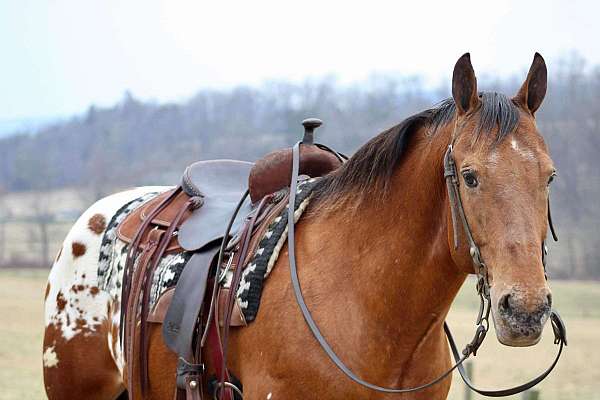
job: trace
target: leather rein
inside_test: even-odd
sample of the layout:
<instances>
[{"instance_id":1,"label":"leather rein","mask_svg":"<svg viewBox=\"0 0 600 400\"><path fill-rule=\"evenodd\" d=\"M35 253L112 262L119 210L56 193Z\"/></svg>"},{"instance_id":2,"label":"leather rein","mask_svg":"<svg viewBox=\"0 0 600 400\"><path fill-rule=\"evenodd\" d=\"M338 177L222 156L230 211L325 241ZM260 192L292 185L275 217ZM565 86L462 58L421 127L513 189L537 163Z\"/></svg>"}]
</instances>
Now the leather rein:
<instances>
[{"instance_id":1,"label":"leather rein","mask_svg":"<svg viewBox=\"0 0 600 400\"><path fill-rule=\"evenodd\" d=\"M549 315L555 336L554 343L559 345L558 353L549 368L537 377L528 382L518 386L501 390L484 390L474 387L465 370L463 364L471 355L475 356L489 329L489 317L491 309L490 290L487 268L482 259L480 251L473 238L463 207L459 190L459 182L452 153L453 148L450 144L444 156L444 175L447 185L452 215L454 238L454 246L458 247L457 218L459 218L467 238L473 263L478 277L476 289L480 300L480 306L476 323L477 327L474 337L460 353L451 334L448 324L444 321L444 328L455 362L451 368L432 381L415 387L407 388L392 388L384 387L365 381L354 373L339 357L333 350L320 331L309 310L304 299L298 275L295 251L295 200L299 175L300 147L306 140L306 135L304 140L299 142L293 147L292 168L288 209L288 250L291 279L296 299L305 320L316 340L331 360L348 378L361 385L375 391L387 393L403 393L419 391L435 385L443 380L457 368L466 385L474 391L485 396L494 397L501 397L513 395L529 389L541 382L555 367L562 353L563 346L567 344L566 335L566 328L558 313L552 310ZM553 238L558 240L554 229L548 202L548 219ZM542 251L542 260L545 267L547 249L544 241ZM340 157L338 153L323 146L327 150ZM312 144L312 140L308 140L308 144Z\"/></svg>"}]
</instances>

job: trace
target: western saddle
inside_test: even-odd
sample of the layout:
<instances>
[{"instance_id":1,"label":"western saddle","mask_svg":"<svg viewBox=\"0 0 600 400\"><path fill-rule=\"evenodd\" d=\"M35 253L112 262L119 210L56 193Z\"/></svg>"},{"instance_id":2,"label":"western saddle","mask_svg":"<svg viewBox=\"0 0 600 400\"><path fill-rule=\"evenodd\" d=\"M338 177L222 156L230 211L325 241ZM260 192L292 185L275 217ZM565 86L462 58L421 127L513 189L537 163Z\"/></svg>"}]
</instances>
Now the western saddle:
<instances>
[{"instance_id":1,"label":"western saddle","mask_svg":"<svg viewBox=\"0 0 600 400\"><path fill-rule=\"evenodd\" d=\"M243 270L271 219L283 210L287 202L292 163L292 148L287 148L269 153L255 163L231 160L214 160L197 162L187 167L178 186L161 194L134 210L118 227L118 237L129 244L123 279L121 310L121 338L127 363L127 383L129 398L143 396L148 387L148 322L161 322L164 342L178 357L176 376L176 399L202 399L204 384L215 399L242 399L242 384L226 369L227 340L230 326L242 326L246 324L235 300ZM346 160L344 156L313 140L314 130L323 123L317 119L311 118L302 121L305 131L300 157L300 173L312 177L322 176L337 169ZM149 310L149 295L154 273L164 255L184 251L193 253L174 288L167 289ZM210 356L207 364L201 359L203 347ZM214 374L212 378L206 377L207 365Z\"/></svg>"}]
</instances>

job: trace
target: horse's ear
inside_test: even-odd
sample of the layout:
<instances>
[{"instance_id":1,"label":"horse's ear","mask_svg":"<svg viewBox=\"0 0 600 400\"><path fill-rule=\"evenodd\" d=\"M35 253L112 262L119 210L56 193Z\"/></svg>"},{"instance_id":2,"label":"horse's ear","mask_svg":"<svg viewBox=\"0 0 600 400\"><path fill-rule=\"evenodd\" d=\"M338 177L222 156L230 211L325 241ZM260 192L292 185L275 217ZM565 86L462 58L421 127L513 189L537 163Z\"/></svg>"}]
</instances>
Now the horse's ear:
<instances>
[{"instance_id":1,"label":"horse's ear","mask_svg":"<svg viewBox=\"0 0 600 400\"><path fill-rule=\"evenodd\" d=\"M544 59L540 54L536 52L531 66L526 79L514 99L517 103L527 110L533 115L540 106L545 96L547 88L547 68Z\"/></svg>"},{"instance_id":2,"label":"horse's ear","mask_svg":"<svg viewBox=\"0 0 600 400\"><path fill-rule=\"evenodd\" d=\"M471 62L469 53L466 53L459 58L455 65L453 73L452 90L453 97L457 108L458 114L462 115L475 108L479 102L477 90L477 83L474 71Z\"/></svg>"}]
</instances>

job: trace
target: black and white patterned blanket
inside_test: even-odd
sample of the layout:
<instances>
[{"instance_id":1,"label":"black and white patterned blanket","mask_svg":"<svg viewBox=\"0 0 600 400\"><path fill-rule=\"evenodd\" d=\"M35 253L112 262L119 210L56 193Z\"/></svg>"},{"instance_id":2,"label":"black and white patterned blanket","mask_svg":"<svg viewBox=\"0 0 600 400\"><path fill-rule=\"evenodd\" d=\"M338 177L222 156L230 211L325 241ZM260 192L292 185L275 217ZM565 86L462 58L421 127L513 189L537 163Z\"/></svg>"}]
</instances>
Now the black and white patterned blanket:
<instances>
[{"instance_id":1,"label":"black and white patterned blanket","mask_svg":"<svg viewBox=\"0 0 600 400\"><path fill-rule=\"evenodd\" d=\"M260 241L252 258L244 270L237 293L237 300L247 322L255 319L258 311L264 280L268 275L276 262L280 251L287 239L288 219L286 206L280 215L273 219ZM120 301L123 273L129 245L118 238L116 232L118 225L132 212L138 207L157 196L158 192L149 193L126 204L118 210L109 223L104 234L100 251L98 271L98 283L100 288L110 293L113 298ZM185 251L179 253L169 254L163 257L153 277L150 296L150 308L154 305L162 293L171 287L175 286L182 272L193 253ZM296 195L295 221L299 219L308 204L312 190L317 180L310 179L299 183Z\"/></svg>"}]
</instances>

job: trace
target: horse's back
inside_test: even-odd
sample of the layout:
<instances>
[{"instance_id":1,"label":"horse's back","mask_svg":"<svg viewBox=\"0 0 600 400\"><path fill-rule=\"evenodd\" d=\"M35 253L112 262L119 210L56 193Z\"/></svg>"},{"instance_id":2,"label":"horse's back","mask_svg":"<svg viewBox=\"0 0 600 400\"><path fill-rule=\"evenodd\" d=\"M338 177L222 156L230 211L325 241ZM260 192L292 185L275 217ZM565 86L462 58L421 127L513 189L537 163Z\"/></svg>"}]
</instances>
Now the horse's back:
<instances>
[{"instance_id":1,"label":"horse's back","mask_svg":"<svg viewBox=\"0 0 600 400\"><path fill-rule=\"evenodd\" d=\"M89 399L114 399L123 391L122 364L118 337L120 314L119 299L102 289L99 283L98 266L103 240L107 234L106 230L119 210L125 205L149 193L164 191L166 187L141 187L108 196L98 201L83 213L68 233L54 262L48 280L45 298L45 326L43 362L45 389L50 399L84 398Z\"/></svg>"}]
</instances>

